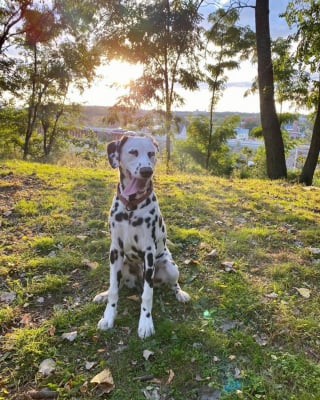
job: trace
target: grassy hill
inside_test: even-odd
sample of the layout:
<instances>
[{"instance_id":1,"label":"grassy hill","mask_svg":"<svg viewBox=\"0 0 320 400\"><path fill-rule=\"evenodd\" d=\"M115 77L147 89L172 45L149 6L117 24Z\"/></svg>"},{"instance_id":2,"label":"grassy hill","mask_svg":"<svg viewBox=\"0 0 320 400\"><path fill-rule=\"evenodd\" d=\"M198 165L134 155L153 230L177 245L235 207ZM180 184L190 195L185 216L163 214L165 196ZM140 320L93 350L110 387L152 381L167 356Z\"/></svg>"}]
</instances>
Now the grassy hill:
<instances>
[{"instance_id":1,"label":"grassy hill","mask_svg":"<svg viewBox=\"0 0 320 400\"><path fill-rule=\"evenodd\" d=\"M75 169L14 161L0 165L0 334L0 399L55 398L64 399L172 399L176 400L233 399L303 400L320 399L320 334L319 323L320 241L320 189L313 187L307 188L282 182L254 180L227 180L209 176L165 175L159 172L155 180L155 186L172 245L171 250L180 267L182 286L192 295L192 301L185 305L177 303L170 292L155 290L154 317L156 335L143 341L138 338L137 329L140 306L137 294L124 289L120 294L119 311L115 328L106 332L96 331L96 325L105 307L91 302L94 295L108 286L108 252L110 241L107 225L107 216L118 174L112 170ZM104 376L101 383L91 383L91 379L102 371L112 374L114 384ZM53 371L47 374L39 369L51 362Z\"/></svg>"}]
</instances>

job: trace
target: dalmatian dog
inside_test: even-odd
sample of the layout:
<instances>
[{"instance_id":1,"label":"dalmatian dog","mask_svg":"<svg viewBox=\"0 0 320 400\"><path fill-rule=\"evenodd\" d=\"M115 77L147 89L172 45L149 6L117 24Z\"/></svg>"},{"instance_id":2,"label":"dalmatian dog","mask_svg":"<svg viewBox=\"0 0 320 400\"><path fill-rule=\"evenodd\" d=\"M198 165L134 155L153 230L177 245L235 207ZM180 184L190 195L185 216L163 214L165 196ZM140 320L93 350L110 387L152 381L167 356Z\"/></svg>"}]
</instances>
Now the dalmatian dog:
<instances>
[{"instance_id":1,"label":"dalmatian dog","mask_svg":"<svg viewBox=\"0 0 320 400\"><path fill-rule=\"evenodd\" d=\"M94 302L108 301L102 318L98 324L98 329L105 330L113 327L117 312L118 294L119 290L123 284L130 288L137 287L142 289L141 304L141 310L138 328L138 335L142 339L154 334L155 330L152 317L153 291L154 286L165 284L172 289L178 301L185 302L190 301L190 296L180 288L178 281L179 274L177 265L173 261L171 254L166 245L166 229L153 188L152 179L156 162L157 144L150 137L133 137L123 136L120 140L109 143L107 147L108 158L112 168L119 168L120 178L110 211L109 221L111 236L110 259L110 285L108 291L95 295Z\"/></svg>"}]
</instances>

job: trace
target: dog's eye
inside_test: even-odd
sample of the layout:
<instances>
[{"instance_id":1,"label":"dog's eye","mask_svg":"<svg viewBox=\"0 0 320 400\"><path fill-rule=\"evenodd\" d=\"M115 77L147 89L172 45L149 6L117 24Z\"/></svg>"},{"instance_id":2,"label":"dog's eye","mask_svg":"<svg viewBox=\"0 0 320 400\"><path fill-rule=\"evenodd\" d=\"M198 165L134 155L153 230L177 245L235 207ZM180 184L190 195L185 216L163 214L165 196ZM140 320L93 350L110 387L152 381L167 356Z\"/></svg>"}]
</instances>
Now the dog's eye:
<instances>
[{"instance_id":1,"label":"dog's eye","mask_svg":"<svg viewBox=\"0 0 320 400\"><path fill-rule=\"evenodd\" d=\"M151 158L155 156L155 152L148 152L148 157Z\"/></svg>"},{"instance_id":2,"label":"dog's eye","mask_svg":"<svg viewBox=\"0 0 320 400\"><path fill-rule=\"evenodd\" d=\"M135 156L136 157L138 157L138 150L133 149L129 151L129 154L131 154Z\"/></svg>"}]
</instances>

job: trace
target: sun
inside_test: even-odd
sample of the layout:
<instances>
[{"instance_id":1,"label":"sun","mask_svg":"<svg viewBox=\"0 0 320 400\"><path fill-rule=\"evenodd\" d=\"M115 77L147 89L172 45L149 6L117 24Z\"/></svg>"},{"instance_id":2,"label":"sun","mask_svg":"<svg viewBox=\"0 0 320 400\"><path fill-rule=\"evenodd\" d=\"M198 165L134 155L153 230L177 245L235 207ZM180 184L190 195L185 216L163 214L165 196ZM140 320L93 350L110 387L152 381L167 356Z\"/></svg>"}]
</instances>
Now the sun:
<instances>
[{"instance_id":1,"label":"sun","mask_svg":"<svg viewBox=\"0 0 320 400\"><path fill-rule=\"evenodd\" d=\"M115 84L121 86L128 84L132 80L137 79L142 73L142 66L135 64L131 64L127 62L123 62L115 60L112 60L108 65L100 66L97 72L98 76L102 76L104 81L111 85Z\"/></svg>"}]
</instances>

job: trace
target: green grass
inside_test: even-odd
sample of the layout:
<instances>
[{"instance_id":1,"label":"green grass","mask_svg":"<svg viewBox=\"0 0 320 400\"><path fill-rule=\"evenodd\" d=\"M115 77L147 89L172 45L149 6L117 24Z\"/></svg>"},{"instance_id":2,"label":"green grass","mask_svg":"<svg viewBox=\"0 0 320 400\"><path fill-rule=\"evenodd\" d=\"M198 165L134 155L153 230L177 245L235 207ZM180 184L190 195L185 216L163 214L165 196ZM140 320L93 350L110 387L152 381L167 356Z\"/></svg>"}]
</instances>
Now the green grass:
<instances>
[{"instance_id":1,"label":"green grass","mask_svg":"<svg viewBox=\"0 0 320 400\"><path fill-rule=\"evenodd\" d=\"M154 398L181 400L213 398L223 400L247 399L284 400L320 399L320 314L319 307L320 257L309 249L319 247L320 216L319 211L319 186L309 189L283 181L225 179L202 175L165 175L160 167L155 180L155 187L169 235L171 251L180 267L180 282L193 298L189 304L178 304L168 291L155 290L153 313L156 335L143 341L138 338L137 329L140 306L131 296L136 293L124 289L120 294L119 310L114 329L106 332L97 331L96 326L105 306L94 304L91 299L108 285L108 251L110 243L107 218L117 179L117 172L109 169L70 168L8 160L0 166L1 180L0 215L0 295L15 293L14 300L0 302L0 399L22 398L28 391L47 388L56 392L60 399L83 399L144 400L154 391ZM105 368L110 368L116 388L108 395L101 395L101 389L89 381ZM45 377L38 372L41 361L49 358L56 362L55 372ZM78 335L73 342L63 339L61 334L76 331ZM144 349L155 353L147 361L143 356ZM302 297L299 288L309 289L309 297ZM222 263L233 262L229 271ZM216 257L206 256L216 248ZM86 362L94 363L87 369Z\"/></svg>"}]
</instances>

